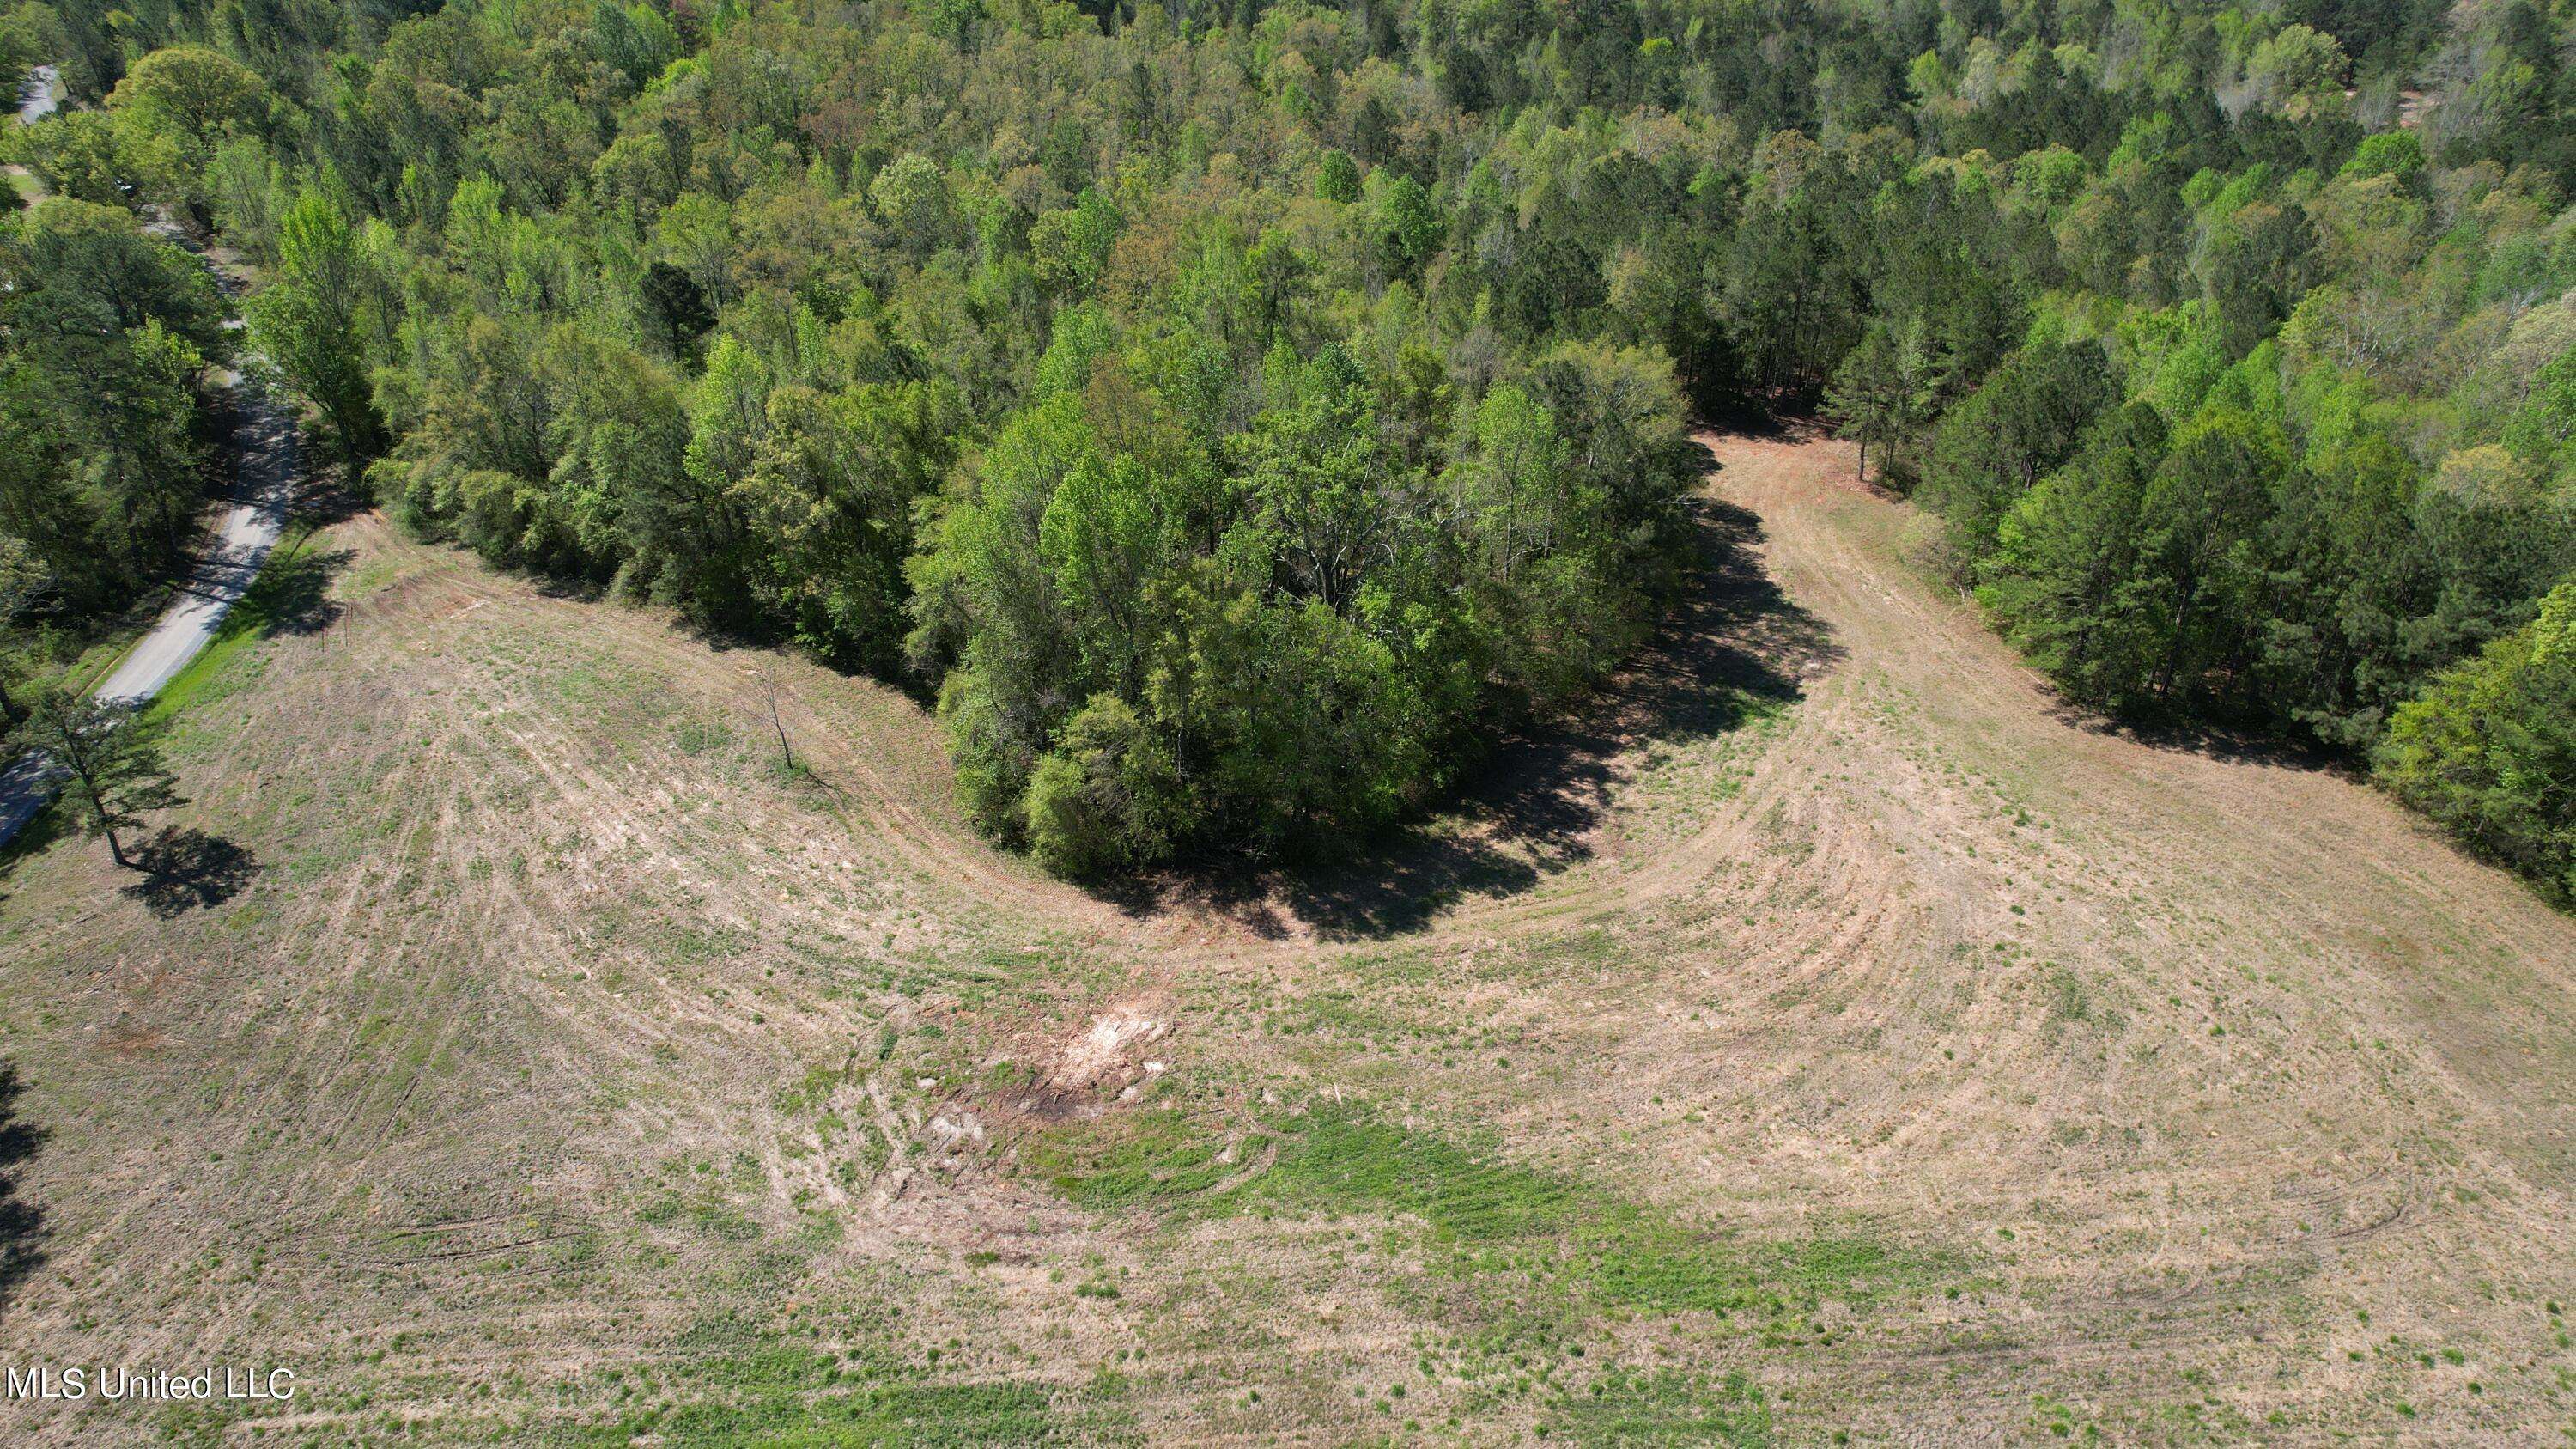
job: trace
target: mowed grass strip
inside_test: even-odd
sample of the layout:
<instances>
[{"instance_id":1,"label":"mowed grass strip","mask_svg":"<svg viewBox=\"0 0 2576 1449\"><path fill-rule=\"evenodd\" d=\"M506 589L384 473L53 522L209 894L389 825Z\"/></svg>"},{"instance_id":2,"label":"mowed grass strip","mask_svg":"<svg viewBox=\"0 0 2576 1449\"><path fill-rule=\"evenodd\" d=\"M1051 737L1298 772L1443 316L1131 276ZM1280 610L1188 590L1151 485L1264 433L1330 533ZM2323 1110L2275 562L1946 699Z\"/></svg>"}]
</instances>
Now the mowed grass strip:
<instances>
[{"instance_id":1,"label":"mowed grass strip","mask_svg":"<svg viewBox=\"0 0 2576 1449\"><path fill-rule=\"evenodd\" d=\"M257 676L234 669L235 662L254 644L285 629L306 627L327 617L326 589L342 560L335 556L303 552L309 530L284 541L270 555L257 576L217 625L205 648L164 685L147 709L150 716L166 718L229 695Z\"/></svg>"}]
</instances>

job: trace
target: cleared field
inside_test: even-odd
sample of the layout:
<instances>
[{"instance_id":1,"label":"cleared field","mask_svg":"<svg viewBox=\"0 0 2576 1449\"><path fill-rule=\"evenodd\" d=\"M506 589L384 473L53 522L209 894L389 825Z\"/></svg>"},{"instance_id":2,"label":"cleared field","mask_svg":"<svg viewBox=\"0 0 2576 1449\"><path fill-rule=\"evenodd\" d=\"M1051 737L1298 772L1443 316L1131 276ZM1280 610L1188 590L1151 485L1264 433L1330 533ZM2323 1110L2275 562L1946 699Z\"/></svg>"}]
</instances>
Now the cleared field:
<instances>
[{"instance_id":1,"label":"cleared field","mask_svg":"<svg viewBox=\"0 0 2576 1449\"><path fill-rule=\"evenodd\" d=\"M2576 1359L2561 1309L2576 1295L2576 928L2336 773L2209 743L2140 741L2066 715L1971 615L1907 566L1914 514L1857 486L1839 443L1714 437L1710 584L1596 719L1507 748L1475 802L1333 875L1100 900L983 848L954 814L934 731L916 701L773 654L715 649L655 614L559 596L353 519L273 565L250 613L267 634L211 653L178 687L189 874L146 889L83 841L32 839L0 879L14 1237L0 1360L163 1368L290 1366L302 1391L290 1405L0 1404L8 1442L966 1443L992 1440L1765 1442L2555 1440L2576 1423Z\"/></svg>"}]
</instances>

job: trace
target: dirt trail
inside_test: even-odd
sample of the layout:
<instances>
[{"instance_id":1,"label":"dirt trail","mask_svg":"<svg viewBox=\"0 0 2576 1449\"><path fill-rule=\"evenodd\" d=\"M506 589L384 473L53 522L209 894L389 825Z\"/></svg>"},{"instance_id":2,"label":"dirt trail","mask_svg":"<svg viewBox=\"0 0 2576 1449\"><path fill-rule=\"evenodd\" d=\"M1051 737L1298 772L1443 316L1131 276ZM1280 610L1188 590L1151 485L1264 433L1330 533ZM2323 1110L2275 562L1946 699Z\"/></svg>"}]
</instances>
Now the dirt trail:
<instances>
[{"instance_id":1,"label":"dirt trail","mask_svg":"<svg viewBox=\"0 0 2576 1449\"><path fill-rule=\"evenodd\" d=\"M1968 1244L2018 1229L2005 1279L2036 1305L1963 1382L1937 1352L1906 1350L1831 1372L1810 1390L1848 1403L1882 1400L1935 1360L1950 1377L1944 1433L1989 1433L2025 1405L2033 1373L2123 1399L2161 1394L2178 1364L2199 1362L2236 1392L2275 1372L2302 1384L2281 1400L2326 1423L2367 1392L2415 1393L2375 1377L2387 1334L2452 1338L2471 1320L2506 1345L2555 1329L2536 1310L2571 1287L2576 1231L2576 927L2506 875L2465 857L2365 783L2307 760L2141 740L2069 711L1962 600L1909 562L1926 521L1855 479L1846 444L1795 436L1710 436L1718 504L1747 513L1748 550L1778 597L1742 597L1707 626L1771 660L1795 697L1768 731L1651 731L1602 763L1609 806L1590 827L1585 862L1524 891L1466 902L1433 930L1434 952L1503 956L1595 938L1598 954L1556 955L1502 984L1461 972L1442 1009L1466 1019L1539 1023L1537 1039L1583 1067L1509 1110L1507 1137L1579 1154L1599 1140L1568 1122L1614 1122L1643 1187L1785 1233L1840 1211Z\"/></svg>"},{"instance_id":2,"label":"dirt trail","mask_svg":"<svg viewBox=\"0 0 2576 1449\"><path fill-rule=\"evenodd\" d=\"M1925 712L1929 725L1997 772L2027 772L2052 806L2087 816L2086 850L2106 878L2160 875L2211 891L2210 908L2242 909L2275 926L2330 940L2363 932L2398 937L2447 919L2521 959L2561 994L2576 986L2576 927L2505 874L2465 857L2385 796L2321 763L2229 748L2147 742L2068 709L1958 596L1937 591L1902 556L1915 515L1853 479L1848 445L1816 439L1709 437L1723 466L1715 488L1763 520L1763 565L1790 598L1819 616L1845 657L1809 731L1844 727L1864 684L1883 680Z\"/></svg>"},{"instance_id":3,"label":"dirt trail","mask_svg":"<svg viewBox=\"0 0 2576 1449\"><path fill-rule=\"evenodd\" d=\"M2557 991L2576 986L2576 928L2505 874L2461 855L2402 808L2335 767L2280 751L2146 740L2070 708L1978 618L1970 602L1939 587L1906 558L1929 524L1854 478L1849 445L1799 432L1779 436L1703 435L1719 464L1711 494L1759 520L1751 555L1819 642L1795 673L1802 695L1791 745L1767 751L1737 808L1665 850L1615 841L1626 822L1607 818L1598 828L1616 864L1571 889L1627 897L1694 893L1744 857L1762 803L1776 804L1821 777L1849 774L1857 754L1892 749L1887 716L1894 700L1911 716L1903 745L1942 748L2079 821L2094 884L2190 886L2209 892L2208 904L2321 939L2410 935L2436 919L2474 932L2548 977ZM1889 830L1924 836L1990 828L1992 814L1950 788L1910 795ZM1484 930L1521 908L1509 899L1468 915ZM1712 626L1755 637L1766 625L1740 613ZM1610 765L1623 784L1644 773L1633 748ZM1568 895L1554 892L1541 908L1562 912Z\"/></svg>"},{"instance_id":4,"label":"dirt trail","mask_svg":"<svg viewBox=\"0 0 2576 1449\"><path fill-rule=\"evenodd\" d=\"M1492 936L1523 915L1612 902L1651 917L1710 920L1728 955L1900 1000L1923 989L1921 962L1977 949L2041 963L2168 1014L2222 1018L2252 997L2305 1028L2289 1055L2363 1036L2404 1047L2504 1175L2558 1204L2576 1160L2576 1101L2528 1090L2535 1070L2564 1081L2576 1068L2576 927L2505 874L2465 857L2380 793L2314 761L2144 741L2068 710L1959 597L1935 585L1907 560L1924 521L1854 479L1847 445L1809 437L1713 437L1716 496L1758 518L1760 568L1822 632L1830 659L1728 805L1670 844L1641 843L1568 891L1460 915L1459 928ZM2342 1096L2365 1088L2348 1066L2264 1064L2278 1087L2211 1105L2269 1112L2285 1148L2320 1120L2360 1134L2387 1104ZM1998 1024L1980 1048L2042 1075L2053 1070L2029 1020ZM2204 1041L2193 1045L2220 1077L2244 1069Z\"/></svg>"}]
</instances>

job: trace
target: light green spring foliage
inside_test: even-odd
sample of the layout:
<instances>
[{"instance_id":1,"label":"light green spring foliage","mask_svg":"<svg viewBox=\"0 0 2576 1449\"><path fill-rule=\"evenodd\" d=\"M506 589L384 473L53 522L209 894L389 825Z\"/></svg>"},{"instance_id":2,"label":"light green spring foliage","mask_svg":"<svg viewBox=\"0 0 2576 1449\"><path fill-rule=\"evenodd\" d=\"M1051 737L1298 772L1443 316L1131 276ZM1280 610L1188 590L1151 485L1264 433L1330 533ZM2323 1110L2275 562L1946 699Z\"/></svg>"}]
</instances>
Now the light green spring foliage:
<instances>
[{"instance_id":1,"label":"light green spring foliage","mask_svg":"<svg viewBox=\"0 0 2576 1449\"><path fill-rule=\"evenodd\" d=\"M123 609L147 582L183 557L201 493L205 427L199 394L204 370L229 354L220 301L206 275L184 251L145 233L132 213L119 206L55 195L0 223L0 534L15 538L41 569L44 582L10 612L23 632L0 635L0 648L40 645L39 621L74 624Z\"/></svg>"},{"instance_id":2,"label":"light green spring foliage","mask_svg":"<svg viewBox=\"0 0 2576 1449\"><path fill-rule=\"evenodd\" d=\"M340 210L319 193L308 189L280 214L276 223L277 268L251 304L250 317L257 345L297 394L321 414L346 459L362 463L376 448L378 423L371 401L360 327L365 299L362 288L363 259L359 237Z\"/></svg>"},{"instance_id":3,"label":"light green spring foliage","mask_svg":"<svg viewBox=\"0 0 2576 1449\"><path fill-rule=\"evenodd\" d=\"M1583 9L1273 4L1096 14L1042 0L956 0L825 15L795 5L538 0L262 12L173 0L118 10L80 0L19 19L100 112L47 124L19 145L52 187L106 208L156 196L215 226L273 274L252 319L278 369L404 519L502 562L587 579L936 691L973 818L1069 873L1113 872L1217 847L1280 850L1417 809L1506 722L1591 686L1642 637L1691 559L1689 417L1818 399L1887 477L1951 520L1954 560L2006 631L2085 703L2372 746L2426 680L2524 626L2569 568L2576 149L2563 6L2161 4L1946 15L1889 6ZM32 501L0 521L54 563L65 547Z\"/></svg>"},{"instance_id":4,"label":"light green spring foliage","mask_svg":"<svg viewBox=\"0 0 2576 1449\"><path fill-rule=\"evenodd\" d=\"M2483 853L2526 873L2562 903L2576 896L2576 745L2576 581L2548 594L2532 623L2489 644L2477 657L2440 674L2422 694L2398 708L2378 757L2378 772L2403 798L2452 829Z\"/></svg>"}]
</instances>

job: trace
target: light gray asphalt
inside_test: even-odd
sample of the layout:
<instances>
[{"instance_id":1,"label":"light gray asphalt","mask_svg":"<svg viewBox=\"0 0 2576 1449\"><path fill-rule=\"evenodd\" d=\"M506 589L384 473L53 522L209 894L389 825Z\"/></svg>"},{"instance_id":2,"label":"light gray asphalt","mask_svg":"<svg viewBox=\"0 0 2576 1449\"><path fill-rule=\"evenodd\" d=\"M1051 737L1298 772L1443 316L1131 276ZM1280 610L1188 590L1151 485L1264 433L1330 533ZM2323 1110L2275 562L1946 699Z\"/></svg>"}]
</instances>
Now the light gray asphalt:
<instances>
[{"instance_id":1,"label":"light gray asphalt","mask_svg":"<svg viewBox=\"0 0 2576 1449\"><path fill-rule=\"evenodd\" d=\"M210 545L161 619L96 690L97 697L108 702L139 703L148 701L206 647L225 614L249 586L283 529L291 496L295 455L293 429L273 405L245 396L245 416L232 437L240 458L236 487L243 499L227 513Z\"/></svg>"},{"instance_id":2,"label":"light gray asphalt","mask_svg":"<svg viewBox=\"0 0 2576 1449\"><path fill-rule=\"evenodd\" d=\"M31 124L57 109L58 102L56 92L58 73L53 65L39 65L20 81L18 119L21 124Z\"/></svg>"}]
</instances>

